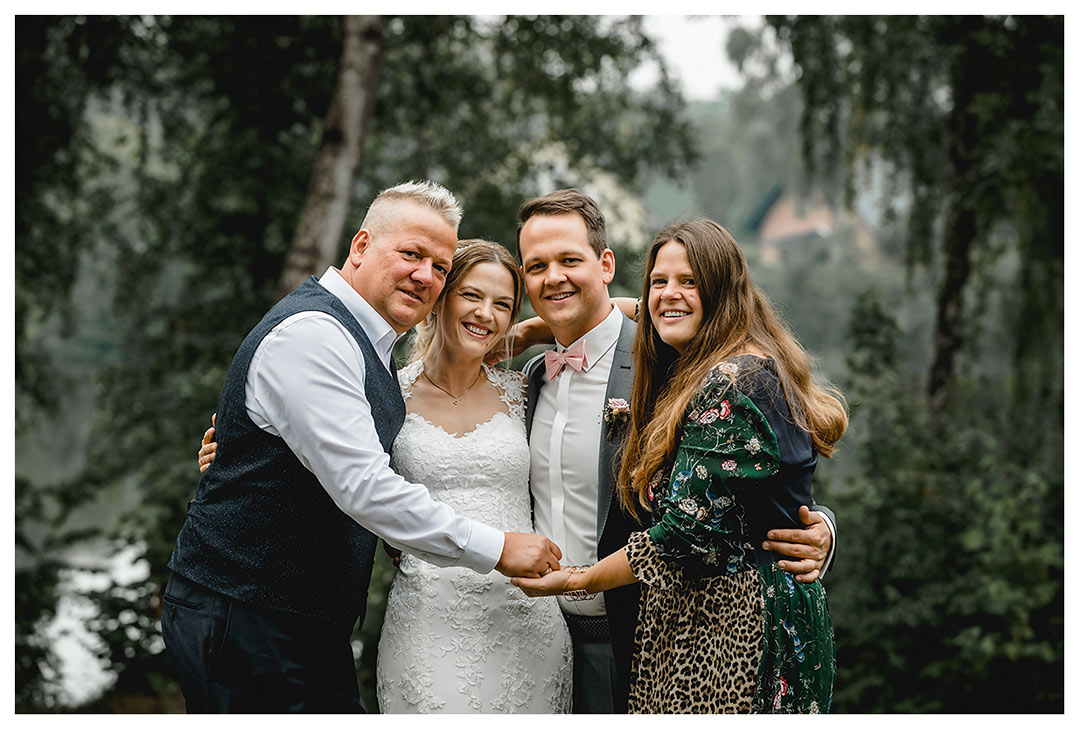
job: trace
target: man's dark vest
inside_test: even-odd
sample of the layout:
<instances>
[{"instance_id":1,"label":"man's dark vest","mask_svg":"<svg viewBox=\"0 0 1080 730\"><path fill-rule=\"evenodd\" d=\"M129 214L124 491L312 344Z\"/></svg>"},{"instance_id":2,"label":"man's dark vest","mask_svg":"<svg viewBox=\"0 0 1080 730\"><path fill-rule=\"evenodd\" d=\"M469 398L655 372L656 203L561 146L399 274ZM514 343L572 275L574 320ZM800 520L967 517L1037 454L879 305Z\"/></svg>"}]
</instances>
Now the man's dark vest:
<instances>
[{"instance_id":1,"label":"man's dark vest","mask_svg":"<svg viewBox=\"0 0 1080 730\"><path fill-rule=\"evenodd\" d=\"M312 278L276 304L244 339L226 375L216 417L217 456L199 484L169 564L170 570L221 594L262 607L285 610L343 625L363 620L377 538L340 510L313 474L300 463L283 440L264 431L249 418L245 403L245 387L250 361L259 343L281 320L301 311L321 311L337 319L354 337L365 358L365 390L382 448L388 453L404 421L405 408L396 379L380 361L367 336L342 302Z\"/></svg>"}]
</instances>

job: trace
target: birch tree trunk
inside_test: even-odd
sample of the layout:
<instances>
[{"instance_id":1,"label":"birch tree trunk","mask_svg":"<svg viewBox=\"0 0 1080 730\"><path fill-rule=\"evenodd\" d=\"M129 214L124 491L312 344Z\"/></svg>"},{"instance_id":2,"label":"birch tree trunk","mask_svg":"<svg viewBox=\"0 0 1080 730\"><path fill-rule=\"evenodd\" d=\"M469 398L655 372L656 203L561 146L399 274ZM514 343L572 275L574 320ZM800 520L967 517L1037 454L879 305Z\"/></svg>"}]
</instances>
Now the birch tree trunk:
<instances>
[{"instance_id":1,"label":"birch tree trunk","mask_svg":"<svg viewBox=\"0 0 1080 730\"><path fill-rule=\"evenodd\" d=\"M976 162L973 157L976 146L977 120L972 117L978 86L977 78L984 70L977 53L969 49L954 62L951 77L953 108L948 118L950 171L946 192L950 200L946 211L943 247L944 269L937 300L937 317L933 341L932 360L928 376L927 393L932 402L940 404L956 377L956 360L965 342L965 322L968 315L964 305L965 294L972 271L972 254L980 233L978 217L970 189L975 178Z\"/></svg>"},{"instance_id":2,"label":"birch tree trunk","mask_svg":"<svg viewBox=\"0 0 1080 730\"><path fill-rule=\"evenodd\" d=\"M947 214L944 247L945 269L937 300L937 316L934 336L932 361L929 373L927 391L932 402L939 403L956 377L956 361L964 343L964 322L965 318L964 297L972 269L971 257L977 226L975 214L964 201L953 201Z\"/></svg>"},{"instance_id":3,"label":"birch tree trunk","mask_svg":"<svg viewBox=\"0 0 1080 730\"><path fill-rule=\"evenodd\" d=\"M342 232L349 209L354 176L361 158L368 125L372 114L385 42L380 16L345 16L343 20L342 53L336 83L324 124L321 144L313 169L308 192L277 288L276 298L280 299L313 275L336 263Z\"/></svg>"}]
</instances>

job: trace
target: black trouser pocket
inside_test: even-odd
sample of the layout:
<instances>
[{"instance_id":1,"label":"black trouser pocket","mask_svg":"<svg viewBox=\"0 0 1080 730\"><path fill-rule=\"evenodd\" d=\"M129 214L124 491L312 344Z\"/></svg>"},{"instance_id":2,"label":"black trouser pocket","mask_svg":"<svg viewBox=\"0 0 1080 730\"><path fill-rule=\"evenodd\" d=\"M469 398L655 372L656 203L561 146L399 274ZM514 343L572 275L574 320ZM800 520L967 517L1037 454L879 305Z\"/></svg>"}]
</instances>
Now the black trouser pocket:
<instances>
[{"instance_id":1,"label":"black trouser pocket","mask_svg":"<svg viewBox=\"0 0 1080 730\"><path fill-rule=\"evenodd\" d=\"M232 603L228 598L175 574L170 577L163 594L162 623L163 638L171 656L187 702L189 712L214 711L207 704L207 686L213 677L227 633Z\"/></svg>"}]
</instances>

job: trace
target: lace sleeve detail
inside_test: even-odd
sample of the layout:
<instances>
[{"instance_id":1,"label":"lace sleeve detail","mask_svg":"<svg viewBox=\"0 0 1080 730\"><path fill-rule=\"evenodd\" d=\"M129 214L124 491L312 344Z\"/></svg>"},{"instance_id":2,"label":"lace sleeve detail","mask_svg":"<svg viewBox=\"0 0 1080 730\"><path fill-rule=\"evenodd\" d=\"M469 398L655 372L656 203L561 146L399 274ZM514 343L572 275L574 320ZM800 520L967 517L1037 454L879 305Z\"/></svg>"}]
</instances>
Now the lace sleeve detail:
<instances>
[{"instance_id":1,"label":"lace sleeve detail","mask_svg":"<svg viewBox=\"0 0 1080 730\"><path fill-rule=\"evenodd\" d=\"M525 416L525 378L522 373L507 369L492 367L485 364L484 367L489 380L500 392L500 400L506 404L512 418L524 422Z\"/></svg>"},{"instance_id":2,"label":"lace sleeve detail","mask_svg":"<svg viewBox=\"0 0 1080 730\"><path fill-rule=\"evenodd\" d=\"M417 360L398 370L398 378L399 384L402 394L403 400L408 400L411 396L411 387L422 371L423 365L422 358Z\"/></svg>"}]
</instances>

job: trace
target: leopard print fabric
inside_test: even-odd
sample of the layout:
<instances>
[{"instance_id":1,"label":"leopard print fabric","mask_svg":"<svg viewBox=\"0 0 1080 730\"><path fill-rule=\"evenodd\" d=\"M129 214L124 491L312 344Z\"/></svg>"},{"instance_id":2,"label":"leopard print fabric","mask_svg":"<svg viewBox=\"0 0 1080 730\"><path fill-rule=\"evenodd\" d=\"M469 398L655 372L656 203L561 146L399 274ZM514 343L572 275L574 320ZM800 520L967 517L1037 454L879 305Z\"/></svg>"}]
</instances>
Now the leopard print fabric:
<instances>
[{"instance_id":1,"label":"leopard print fabric","mask_svg":"<svg viewBox=\"0 0 1080 730\"><path fill-rule=\"evenodd\" d=\"M632 533L626 549L632 571L643 585L635 641L636 648L630 680L629 711L633 713L744 713L751 712L764 645L764 632L760 581L757 570L712 577L689 578L662 556L646 532Z\"/></svg>"}]
</instances>

